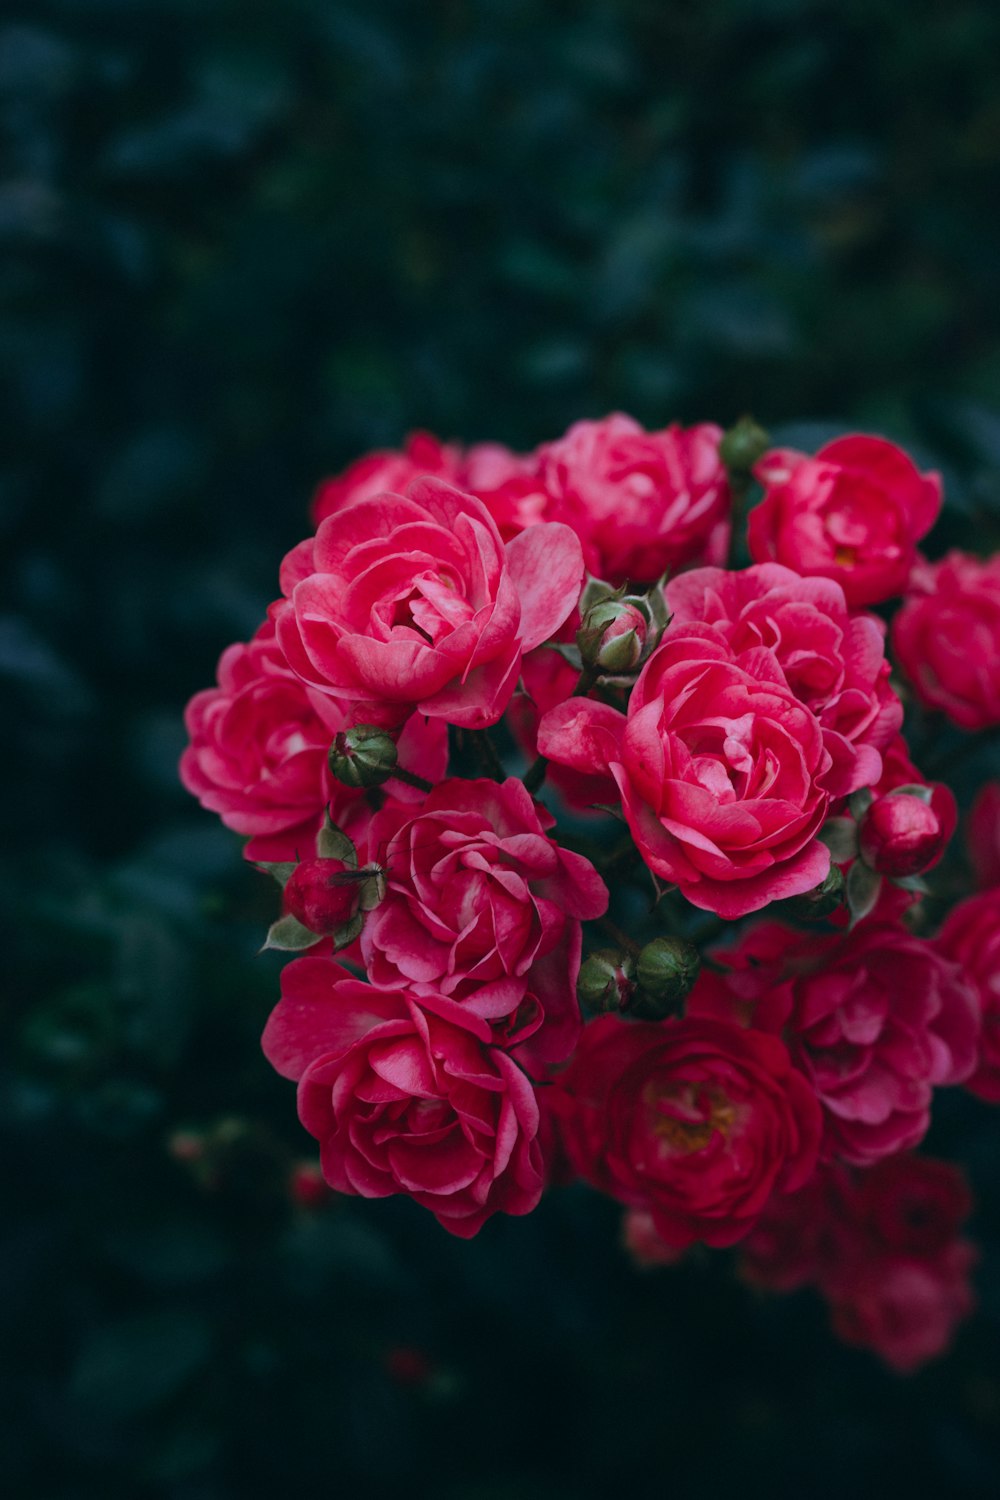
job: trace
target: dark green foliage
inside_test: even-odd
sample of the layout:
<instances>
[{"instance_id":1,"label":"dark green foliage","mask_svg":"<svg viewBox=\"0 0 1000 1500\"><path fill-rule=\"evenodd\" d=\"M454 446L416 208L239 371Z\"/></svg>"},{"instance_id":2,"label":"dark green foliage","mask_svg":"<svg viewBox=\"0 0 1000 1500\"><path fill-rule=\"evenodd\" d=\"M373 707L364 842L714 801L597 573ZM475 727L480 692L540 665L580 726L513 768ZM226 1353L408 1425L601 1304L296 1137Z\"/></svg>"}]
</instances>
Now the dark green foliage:
<instances>
[{"instance_id":1,"label":"dark green foliage","mask_svg":"<svg viewBox=\"0 0 1000 1500\"><path fill-rule=\"evenodd\" d=\"M833 1343L807 1296L760 1303L736 1284L724 1256L640 1277L616 1247L616 1209L580 1191L558 1194L528 1221L491 1222L473 1244L454 1242L412 1204L339 1202L311 1215L288 1204L285 1172L312 1145L295 1122L293 1091L263 1063L257 1037L277 991L278 957L254 956L277 909L274 883L240 862L238 845L176 783L183 702L211 679L219 650L257 626L318 478L414 427L525 446L618 406L650 424L755 415L781 441L812 443L852 425L884 431L945 472L951 509L933 543L1000 544L999 10L981 0L612 0L544 5L505 0L10 0L0 25L2 352L7 439L0 485L0 682L4 698L4 997L0 1018L0 1148L4 1165L0 1491L37 1500L234 1500L311 1493L497 1500L636 1494L985 1495L995 1481L1000 1300L1000 1115L963 1098L942 1100L932 1146L968 1162L980 1200L982 1310L950 1360L905 1383Z\"/></svg>"}]
</instances>

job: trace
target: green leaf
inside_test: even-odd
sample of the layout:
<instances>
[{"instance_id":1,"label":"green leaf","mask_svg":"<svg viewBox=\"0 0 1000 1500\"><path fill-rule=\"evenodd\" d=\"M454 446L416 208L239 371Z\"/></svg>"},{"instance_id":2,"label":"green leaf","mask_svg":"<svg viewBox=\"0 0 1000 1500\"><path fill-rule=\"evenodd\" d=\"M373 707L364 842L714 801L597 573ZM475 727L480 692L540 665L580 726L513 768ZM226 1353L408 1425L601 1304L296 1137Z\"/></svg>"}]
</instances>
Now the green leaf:
<instances>
[{"instance_id":1,"label":"green leaf","mask_svg":"<svg viewBox=\"0 0 1000 1500\"><path fill-rule=\"evenodd\" d=\"M892 883L903 890L921 895L926 895L930 893L930 888L924 879L919 875L893 878Z\"/></svg>"},{"instance_id":2,"label":"green leaf","mask_svg":"<svg viewBox=\"0 0 1000 1500\"><path fill-rule=\"evenodd\" d=\"M296 952L303 951L320 941L319 935L312 932L291 915L284 915L271 925L261 952L271 949L281 951Z\"/></svg>"}]
</instances>

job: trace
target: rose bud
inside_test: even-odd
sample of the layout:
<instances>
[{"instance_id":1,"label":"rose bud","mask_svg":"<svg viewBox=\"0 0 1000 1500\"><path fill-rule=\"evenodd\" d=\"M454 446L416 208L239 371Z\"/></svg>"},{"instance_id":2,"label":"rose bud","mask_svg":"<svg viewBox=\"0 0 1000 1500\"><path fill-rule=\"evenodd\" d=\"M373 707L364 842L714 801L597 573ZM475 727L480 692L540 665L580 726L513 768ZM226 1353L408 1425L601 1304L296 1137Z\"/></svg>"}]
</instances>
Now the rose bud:
<instances>
[{"instance_id":1,"label":"rose bud","mask_svg":"<svg viewBox=\"0 0 1000 1500\"><path fill-rule=\"evenodd\" d=\"M298 864L287 881L283 895L283 912L292 916L312 933L330 937L352 919L357 912L364 881L354 878L356 874L342 859L318 858Z\"/></svg>"},{"instance_id":2,"label":"rose bud","mask_svg":"<svg viewBox=\"0 0 1000 1500\"><path fill-rule=\"evenodd\" d=\"M297 1161L290 1170L287 1187L289 1197L295 1206L307 1210L315 1210L329 1205L332 1200L331 1190L326 1183L319 1162L305 1161Z\"/></svg>"},{"instance_id":3,"label":"rose bud","mask_svg":"<svg viewBox=\"0 0 1000 1500\"><path fill-rule=\"evenodd\" d=\"M755 465L769 447L770 438L767 432L748 416L743 416L724 434L719 446L719 453L723 463L730 472L748 476Z\"/></svg>"},{"instance_id":4,"label":"rose bud","mask_svg":"<svg viewBox=\"0 0 1000 1500\"><path fill-rule=\"evenodd\" d=\"M701 968L701 957L693 944L680 938L660 937L642 947L636 961L636 977L640 991L629 1008L630 1012L646 1020L662 1019L677 1010L696 982Z\"/></svg>"},{"instance_id":5,"label":"rose bud","mask_svg":"<svg viewBox=\"0 0 1000 1500\"><path fill-rule=\"evenodd\" d=\"M608 599L595 604L585 615L582 626L576 637L584 667L611 673L625 673L636 667L641 658L647 635L647 621L641 609L624 599Z\"/></svg>"},{"instance_id":6,"label":"rose bud","mask_svg":"<svg viewBox=\"0 0 1000 1500\"><path fill-rule=\"evenodd\" d=\"M634 989L634 961L629 954L617 950L601 949L591 954L580 967L577 983L577 996L580 1003L589 1009L604 1012L617 1012L628 1004Z\"/></svg>"},{"instance_id":7,"label":"rose bud","mask_svg":"<svg viewBox=\"0 0 1000 1500\"><path fill-rule=\"evenodd\" d=\"M397 765L398 753L396 743L387 731L374 725L360 724L336 735L329 751L329 769L337 780L350 787L371 788L379 786L391 777Z\"/></svg>"},{"instance_id":8,"label":"rose bud","mask_svg":"<svg viewBox=\"0 0 1000 1500\"><path fill-rule=\"evenodd\" d=\"M916 875L931 866L942 852L946 838L939 819L933 808L922 796L907 792L895 792L880 798L870 806L860 826L859 837L861 857L870 868L883 875L900 878Z\"/></svg>"}]
</instances>

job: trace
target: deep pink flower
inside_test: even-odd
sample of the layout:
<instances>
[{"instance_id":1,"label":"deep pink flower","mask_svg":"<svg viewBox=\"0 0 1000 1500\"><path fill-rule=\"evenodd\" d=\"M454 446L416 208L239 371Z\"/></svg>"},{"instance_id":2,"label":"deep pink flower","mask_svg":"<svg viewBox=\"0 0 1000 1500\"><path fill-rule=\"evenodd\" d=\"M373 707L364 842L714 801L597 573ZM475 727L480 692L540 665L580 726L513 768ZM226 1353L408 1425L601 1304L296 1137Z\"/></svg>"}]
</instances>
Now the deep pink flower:
<instances>
[{"instance_id":1,"label":"deep pink flower","mask_svg":"<svg viewBox=\"0 0 1000 1500\"><path fill-rule=\"evenodd\" d=\"M304 926L318 935L329 936L348 923L357 914L361 893L361 883L343 877L351 875L350 868L342 860L324 857L304 861L298 864L285 885L283 895L283 911L293 916Z\"/></svg>"},{"instance_id":2,"label":"deep pink flower","mask_svg":"<svg viewBox=\"0 0 1000 1500\"><path fill-rule=\"evenodd\" d=\"M699 634L727 644L736 655L758 648L769 650L780 666L790 691L818 717L833 762L824 783L833 796L841 796L877 782L882 774L882 752L898 733L902 720L902 705L889 684L889 668L884 649L885 626L872 615L850 616L841 586L827 578L804 578L781 565L765 564L732 573L714 567L695 570L671 580L664 593L672 619L667 638Z\"/></svg>"},{"instance_id":3,"label":"deep pink flower","mask_svg":"<svg viewBox=\"0 0 1000 1500\"><path fill-rule=\"evenodd\" d=\"M875 801L864 816L859 829L860 851L863 859L876 873L899 878L912 876L927 870L941 857L946 840L941 823L932 806L920 796L904 792L890 794Z\"/></svg>"},{"instance_id":4,"label":"deep pink flower","mask_svg":"<svg viewBox=\"0 0 1000 1500\"><path fill-rule=\"evenodd\" d=\"M1000 782L992 781L985 785L977 796L969 813L967 824L967 841L969 854L979 884L986 887L1000 885Z\"/></svg>"},{"instance_id":5,"label":"deep pink flower","mask_svg":"<svg viewBox=\"0 0 1000 1500\"><path fill-rule=\"evenodd\" d=\"M608 901L607 889L589 861L546 836L555 820L528 795L521 781L511 778L501 784L486 780L445 780L428 795L417 813L388 809L374 818L369 832L370 852L383 851L387 872L385 897L366 919L361 946L371 980L384 986L405 984L414 995L440 993L497 1027L507 1044L524 1043L523 1055L529 1063L562 1061L574 1047L580 1024L575 989L581 949L580 922L603 915Z\"/></svg>"},{"instance_id":6,"label":"deep pink flower","mask_svg":"<svg viewBox=\"0 0 1000 1500\"><path fill-rule=\"evenodd\" d=\"M1000 1102L1000 887L992 887L957 904L947 917L938 939L937 947L948 959L960 966L966 980L976 991L982 1018L982 1026L977 1065L966 1085L972 1092L991 1102Z\"/></svg>"},{"instance_id":7,"label":"deep pink flower","mask_svg":"<svg viewBox=\"0 0 1000 1500\"><path fill-rule=\"evenodd\" d=\"M757 926L735 947L717 950L716 957L730 972L704 971L689 1000L689 1011L738 1022L781 1034L825 1109L824 1155L864 1166L919 1143L928 1128L933 1087L966 1081L976 1064L979 1027L979 1005L959 966L945 958L933 944L896 927L870 920L849 933L805 934L770 922Z\"/></svg>"},{"instance_id":8,"label":"deep pink flower","mask_svg":"<svg viewBox=\"0 0 1000 1500\"><path fill-rule=\"evenodd\" d=\"M823 784L832 764L818 719L793 696L773 652L758 647L734 657L726 643L683 633L675 640L668 634L636 680L626 717L596 700L575 698L549 711L540 724L538 743L543 754L576 770L593 772L608 767L616 778L626 819L645 862L661 878L676 885L693 904L734 920L777 899L805 893L822 881L829 868L829 853L817 838L831 800Z\"/></svg>"},{"instance_id":9,"label":"deep pink flower","mask_svg":"<svg viewBox=\"0 0 1000 1500\"><path fill-rule=\"evenodd\" d=\"M815 1168L821 1129L821 1111L807 1081L794 1068L779 1038L698 1017L656 1024L632 1023L608 1015L587 1025L574 1059L555 1084L562 1136L571 1162L580 1175L629 1206L648 1211L658 1236L678 1250L698 1239L716 1247L733 1244L751 1229L774 1192L793 1191L805 1183Z\"/></svg>"},{"instance_id":10,"label":"deep pink flower","mask_svg":"<svg viewBox=\"0 0 1000 1500\"><path fill-rule=\"evenodd\" d=\"M348 707L339 701L309 689L290 668L274 638L274 625L268 620L249 643L230 646L219 660L217 686L195 694L188 705L185 721L190 740L179 764L183 785L235 832L252 837L246 851L248 858L267 860L295 859L312 855L325 808L353 836L364 831L372 811L362 792L346 788L329 775L326 756L334 734L352 723ZM446 726L412 717L399 738L399 764L421 776L435 780L444 774L448 752ZM385 788L390 795L411 801L422 795L392 779Z\"/></svg>"},{"instance_id":11,"label":"deep pink flower","mask_svg":"<svg viewBox=\"0 0 1000 1500\"><path fill-rule=\"evenodd\" d=\"M937 473L921 474L903 451L883 438L851 434L828 443L811 458L791 450L772 450L761 459L753 471L765 488L764 500L750 512L748 531L750 551L755 562L779 562L806 576L823 576L839 582L851 606L879 603L903 592L916 558L916 543L931 529L941 507L941 481Z\"/></svg>"},{"instance_id":12,"label":"deep pink flower","mask_svg":"<svg viewBox=\"0 0 1000 1500\"><path fill-rule=\"evenodd\" d=\"M495 521L505 543L537 521L557 519L549 513L551 502L539 474L539 465L536 455L518 455L499 443L481 443L470 446L465 452L455 481L459 488L480 498Z\"/></svg>"},{"instance_id":13,"label":"deep pink flower","mask_svg":"<svg viewBox=\"0 0 1000 1500\"><path fill-rule=\"evenodd\" d=\"M541 1151L537 1141L538 1110L532 1085L509 1055L491 1045L488 1024L445 997L424 995L418 1000L405 988L388 989L363 983L328 958L305 957L288 964L282 972L282 998L269 1019L262 1041L265 1054L280 1074L298 1081L298 1107L303 1126L320 1141L322 1169L328 1185L341 1192L380 1198L404 1192L429 1209L451 1233L470 1238L495 1211L524 1215L537 1205L543 1186Z\"/></svg>"},{"instance_id":14,"label":"deep pink flower","mask_svg":"<svg viewBox=\"0 0 1000 1500\"><path fill-rule=\"evenodd\" d=\"M722 430L709 422L685 430L676 425L657 432L647 432L633 419L617 412L600 421L578 421L559 439L538 449L539 475L551 502L547 514L571 524L583 541L587 566L594 575L615 583L653 581L666 570L708 557L715 533L726 526L731 502L726 472L718 453Z\"/></svg>"},{"instance_id":15,"label":"deep pink flower","mask_svg":"<svg viewBox=\"0 0 1000 1500\"><path fill-rule=\"evenodd\" d=\"M1000 724L1000 554L985 561L954 550L938 564L922 564L914 573L908 595L893 621L892 644L904 672L925 705L942 710L956 725L973 732Z\"/></svg>"},{"instance_id":16,"label":"deep pink flower","mask_svg":"<svg viewBox=\"0 0 1000 1500\"><path fill-rule=\"evenodd\" d=\"M414 480L405 496L388 494L356 503L321 523L314 541L296 548L286 559L281 581L288 600L276 613L278 638L294 671L331 697L383 705L381 722L402 722L412 710L471 729L498 722L514 690L523 653L547 640L575 608L584 572L579 542L568 527L548 522L529 528L505 545L483 503L436 478ZM372 723L370 706L362 717Z\"/></svg>"},{"instance_id":17,"label":"deep pink flower","mask_svg":"<svg viewBox=\"0 0 1000 1500\"><path fill-rule=\"evenodd\" d=\"M443 445L432 433L417 431L408 437L403 451L377 450L358 459L340 474L325 480L318 487L312 502L312 516L315 525L350 505L387 492L402 493L413 479L427 475L436 476L453 483L459 483L460 451L455 445Z\"/></svg>"}]
</instances>

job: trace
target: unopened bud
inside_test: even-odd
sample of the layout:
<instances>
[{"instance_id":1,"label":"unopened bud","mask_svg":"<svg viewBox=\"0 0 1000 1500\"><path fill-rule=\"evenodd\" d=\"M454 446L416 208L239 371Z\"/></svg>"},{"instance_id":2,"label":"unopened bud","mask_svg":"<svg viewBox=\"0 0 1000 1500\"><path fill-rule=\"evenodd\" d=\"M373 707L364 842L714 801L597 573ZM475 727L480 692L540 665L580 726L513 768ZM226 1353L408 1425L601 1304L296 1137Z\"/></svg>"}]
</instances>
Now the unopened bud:
<instances>
[{"instance_id":1,"label":"unopened bud","mask_svg":"<svg viewBox=\"0 0 1000 1500\"><path fill-rule=\"evenodd\" d=\"M581 1004L589 1009L604 1012L618 1012L628 1004L634 989L634 962L631 955L618 950L602 949L594 952L581 965L577 982L577 995Z\"/></svg>"},{"instance_id":2,"label":"unopened bud","mask_svg":"<svg viewBox=\"0 0 1000 1500\"><path fill-rule=\"evenodd\" d=\"M908 792L897 792L885 795L874 802L865 815L859 831L860 856L873 871L890 877L903 878L918 875L936 862L944 848L945 832L932 806L924 797Z\"/></svg>"},{"instance_id":3,"label":"unopened bud","mask_svg":"<svg viewBox=\"0 0 1000 1500\"><path fill-rule=\"evenodd\" d=\"M610 673L627 673L639 664L645 644L648 626L646 616L636 604L624 599L608 599L594 605L588 610L576 638L584 666Z\"/></svg>"},{"instance_id":4,"label":"unopened bud","mask_svg":"<svg viewBox=\"0 0 1000 1500\"><path fill-rule=\"evenodd\" d=\"M843 903L845 896L845 878L843 870L837 865L832 863L827 875L821 883L810 891L782 902L784 908L793 919L806 922L821 920L835 911Z\"/></svg>"},{"instance_id":5,"label":"unopened bud","mask_svg":"<svg viewBox=\"0 0 1000 1500\"><path fill-rule=\"evenodd\" d=\"M692 989L700 973L701 961L697 948L686 940L674 937L660 937L642 947L636 961L636 976L638 991L630 1006L631 1013L643 1019L658 1020L677 1010Z\"/></svg>"},{"instance_id":6,"label":"unopened bud","mask_svg":"<svg viewBox=\"0 0 1000 1500\"><path fill-rule=\"evenodd\" d=\"M719 453L722 461L731 474L750 475L754 466L770 445L770 436L751 418L745 415L726 431L720 443Z\"/></svg>"},{"instance_id":7,"label":"unopened bud","mask_svg":"<svg viewBox=\"0 0 1000 1500\"><path fill-rule=\"evenodd\" d=\"M288 1194L294 1205L307 1210L313 1210L327 1206L332 1200L331 1191L326 1182L318 1162L306 1161L298 1161L292 1166L288 1179Z\"/></svg>"},{"instance_id":8,"label":"unopened bud","mask_svg":"<svg viewBox=\"0 0 1000 1500\"><path fill-rule=\"evenodd\" d=\"M294 917L310 931L321 936L331 936L353 918L358 910L363 882L344 861L332 858L319 858L298 864L284 887L283 910Z\"/></svg>"},{"instance_id":9,"label":"unopened bud","mask_svg":"<svg viewBox=\"0 0 1000 1500\"><path fill-rule=\"evenodd\" d=\"M332 775L339 781L352 788L371 788L379 786L389 779L397 765L398 753L396 743L387 731L377 726L362 724L336 734L329 752L329 767Z\"/></svg>"}]
</instances>

